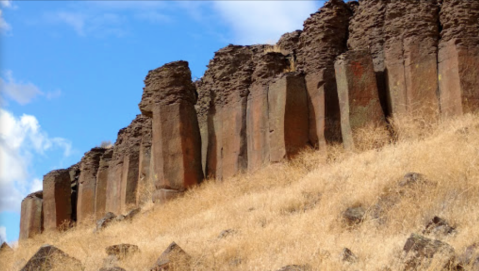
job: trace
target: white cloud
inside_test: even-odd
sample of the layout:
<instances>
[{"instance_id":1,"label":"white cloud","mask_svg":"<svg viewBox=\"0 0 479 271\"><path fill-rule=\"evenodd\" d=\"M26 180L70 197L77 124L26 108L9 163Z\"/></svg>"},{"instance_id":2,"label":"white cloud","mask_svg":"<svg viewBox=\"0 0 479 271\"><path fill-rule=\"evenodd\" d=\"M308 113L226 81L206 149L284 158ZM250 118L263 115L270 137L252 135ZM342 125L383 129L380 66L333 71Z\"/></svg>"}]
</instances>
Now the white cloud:
<instances>
[{"instance_id":1,"label":"white cloud","mask_svg":"<svg viewBox=\"0 0 479 271\"><path fill-rule=\"evenodd\" d=\"M120 37L125 35L124 24L123 26L124 18L118 14L93 11L61 11L59 12L50 13L45 16L50 23L60 24L64 24L72 28L78 35L83 37L91 35L99 37L114 36Z\"/></svg>"},{"instance_id":2,"label":"white cloud","mask_svg":"<svg viewBox=\"0 0 479 271\"><path fill-rule=\"evenodd\" d=\"M9 32L11 30L11 26L4 20L3 16L3 12L0 8L0 32L5 33Z\"/></svg>"},{"instance_id":3,"label":"white cloud","mask_svg":"<svg viewBox=\"0 0 479 271\"><path fill-rule=\"evenodd\" d=\"M56 14L57 18L56 19L61 22L65 23L70 26L76 31L78 35L83 36L85 35L85 29L84 31L86 16L80 13L64 12L59 12Z\"/></svg>"},{"instance_id":4,"label":"white cloud","mask_svg":"<svg viewBox=\"0 0 479 271\"><path fill-rule=\"evenodd\" d=\"M6 227L2 226L0 226L0 245L4 242L8 241L7 240L6 237Z\"/></svg>"},{"instance_id":5,"label":"white cloud","mask_svg":"<svg viewBox=\"0 0 479 271\"><path fill-rule=\"evenodd\" d=\"M313 1L213 1L214 8L220 15L234 30L236 42L240 44L252 44L270 42L276 42L282 34L293 31L297 29L302 29L302 25L305 19L312 13L316 11L318 5Z\"/></svg>"},{"instance_id":6,"label":"white cloud","mask_svg":"<svg viewBox=\"0 0 479 271\"><path fill-rule=\"evenodd\" d=\"M59 148L63 150L63 155L66 157L71 154L71 142L65 139L56 137L50 138L46 132L42 130L36 118L30 115L25 115L18 117L3 109L0 109L0 212L5 211L19 211L21 201L26 194L39 187L39 178L31 180L30 173L29 173L32 160L36 155L44 155L44 152L51 151L55 148Z\"/></svg>"},{"instance_id":7,"label":"white cloud","mask_svg":"<svg viewBox=\"0 0 479 271\"><path fill-rule=\"evenodd\" d=\"M45 96L49 100L51 100L60 97L62 93L60 89L44 93L35 85L29 82L17 82L13 77L12 71L7 71L4 78L0 78L0 104L5 103L2 98L6 97L13 100L22 105L30 103L35 97L40 96Z\"/></svg>"},{"instance_id":8,"label":"white cloud","mask_svg":"<svg viewBox=\"0 0 479 271\"><path fill-rule=\"evenodd\" d=\"M22 105L26 104L30 102L38 95L43 94L38 87L31 83L16 82L13 76L11 71L6 71L6 79L0 78L0 93L12 99Z\"/></svg>"}]
</instances>

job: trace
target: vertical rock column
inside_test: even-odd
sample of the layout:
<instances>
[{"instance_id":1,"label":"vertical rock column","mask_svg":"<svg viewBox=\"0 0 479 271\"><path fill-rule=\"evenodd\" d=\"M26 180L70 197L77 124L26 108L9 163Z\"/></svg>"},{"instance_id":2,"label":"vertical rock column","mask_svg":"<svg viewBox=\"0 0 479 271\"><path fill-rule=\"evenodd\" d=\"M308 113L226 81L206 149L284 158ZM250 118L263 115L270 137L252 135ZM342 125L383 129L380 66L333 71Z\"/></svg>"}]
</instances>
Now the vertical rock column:
<instances>
[{"instance_id":1,"label":"vertical rock column","mask_svg":"<svg viewBox=\"0 0 479 271\"><path fill-rule=\"evenodd\" d=\"M144 124L142 127L142 135L139 156L139 174L137 200L137 204L140 205L150 200L153 187L153 185L150 174L150 165L152 160L151 153L151 149L152 141L151 143L152 132L151 130L152 122L151 118L147 117L144 120Z\"/></svg>"},{"instance_id":2,"label":"vertical rock column","mask_svg":"<svg viewBox=\"0 0 479 271\"><path fill-rule=\"evenodd\" d=\"M387 72L388 96L390 113L394 115L407 113L412 114L420 114L426 118L435 117L439 110L437 91L438 87L437 78L437 51L439 36L438 13L438 5L436 0L414 0L408 1L390 0L387 6L383 32L385 39L385 64Z\"/></svg>"},{"instance_id":3,"label":"vertical rock column","mask_svg":"<svg viewBox=\"0 0 479 271\"><path fill-rule=\"evenodd\" d=\"M34 193L30 194L22 201L21 205L21 209L20 232L19 239L22 240L33 237L38 234L41 234L43 230L43 191L39 191Z\"/></svg>"},{"instance_id":4,"label":"vertical rock column","mask_svg":"<svg viewBox=\"0 0 479 271\"><path fill-rule=\"evenodd\" d=\"M97 178L97 174L99 167L100 160L105 150L104 148L94 148L87 152L84 156L81 161L81 171L79 179L79 186L77 208L77 222L82 223L87 222L96 217L95 213L96 191Z\"/></svg>"},{"instance_id":5,"label":"vertical rock column","mask_svg":"<svg viewBox=\"0 0 479 271\"><path fill-rule=\"evenodd\" d=\"M442 27L439 55L439 87L441 111L442 115L447 116L456 116L464 113L473 112L479 109L479 5L479 1L444 0L442 6L440 14L440 20Z\"/></svg>"},{"instance_id":6,"label":"vertical rock column","mask_svg":"<svg viewBox=\"0 0 479 271\"><path fill-rule=\"evenodd\" d=\"M279 162L287 158L291 158L295 155L302 149L309 145L309 140L308 97L303 74L299 72L293 73L286 73L277 78L269 85L268 98L269 143L270 162Z\"/></svg>"},{"instance_id":7,"label":"vertical rock column","mask_svg":"<svg viewBox=\"0 0 479 271\"><path fill-rule=\"evenodd\" d=\"M388 113L386 81L384 57L384 39L383 30L386 11L386 6L389 0L363 0L358 3L353 16L350 21L349 28L348 48L351 50L367 50L372 56L380 101L383 110L386 114Z\"/></svg>"},{"instance_id":8,"label":"vertical rock column","mask_svg":"<svg viewBox=\"0 0 479 271\"><path fill-rule=\"evenodd\" d=\"M69 168L68 169L70 177L71 189L71 201L72 215L71 217L72 221L76 222L77 220L77 211L78 191L79 182L80 170L80 162L74 165L73 165Z\"/></svg>"},{"instance_id":9,"label":"vertical rock column","mask_svg":"<svg viewBox=\"0 0 479 271\"><path fill-rule=\"evenodd\" d=\"M135 119L127 127L122 129L118 132L118 136L114 146L111 161L109 162L108 175L108 179L106 189L106 204L105 211L117 214L128 211L137 206L138 191L140 176L140 149L143 136L144 126L152 125L147 116L141 115L137 115Z\"/></svg>"},{"instance_id":10,"label":"vertical rock column","mask_svg":"<svg viewBox=\"0 0 479 271\"><path fill-rule=\"evenodd\" d=\"M154 159L152 177L154 181L156 190L153 195L153 201L161 203L178 196L190 186L200 183L203 178L201 163L201 142L198 122L194 106L196 102L195 89L191 81L191 73L186 61L176 61L149 72L145 80L144 98L140 104L140 109L153 117L152 124L152 155Z\"/></svg>"},{"instance_id":11,"label":"vertical rock column","mask_svg":"<svg viewBox=\"0 0 479 271\"><path fill-rule=\"evenodd\" d=\"M99 164L99 168L97 174L96 186L95 195L95 213L96 219L100 219L107 213L105 212L106 206L106 198L107 190L108 174L110 162L113 154L113 149L111 148L105 151L101 157Z\"/></svg>"},{"instance_id":12,"label":"vertical rock column","mask_svg":"<svg viewBox=\"0 0 479 271\"><path fill-rule=\"evenodd\" d=\"M371 126L385 125L385 118L380 104L375 74L372 59L368 51L349 51L336 59L335 68L341 114L341 127L344 145L346 149L354 149L354 131L360 128Z\"/></svg>"},{"instance_id":13,"label":"vertical rock column","mask_svg":"<svg viewBox=\"0 0 479 271\"><path fill-rule=\"evenodd\" d=\"M270 162L270 144L269 135L270 129L269 125L268 90L270 81L278 74L279 74L289 67L289 62L283 54L270 52L257 57L257 62L252 78L253 83L250 87L247 102L246 122L247 132L247 145L248 167L249 172L259 169Z\"/></svg>"},{"instance_id":14,"label":"vertical rock column","mask_svg":"<svg viewBox=\"0 0 479 271\"><path fill-rule=\"evenodd\" d=\"M70 175L68 170L61 169L50 172L44 176L43 183L43 201L44 223L44 230L58 230L62 224L71 222L72 216L71 191L71 182Z\"/></svg>"},{"instance_id":15,"label":"vertical rock column","mask_svg":"<svg viewBox=\"0 0 479 271\"><path fill-rule=\"evenodd\" d=\"M326 141L338 141L341 139L340 130L340 119L339 106L334 71L334 61L337 56L346 51L349 20L353 13L344 2L340 0L330 0L317 12L313 14L304 23L304 28L300 38L300 42L298 50L298 68L306 73L305 81L309 99L310 140L313 145L318 146L321 150L325 148Z\"/></svg>"},{"instance_id":16,"label":"vertical rock column","mask_svg":"<svg viewBox=\"0 0 479 271\"><path fill-rule=\"evenodd\" d=\"M233 176L246 170L248 166L246 118L247 112L247 99L251 82L251 78L254 68L253 56L257 53L261 53L262 46L238 46L230 45L216 52L214 57L210 62L198 90L200 99L199 115L202 126L202 143L206 152L203 153L203 158L206 162L205 170L207 176L222 180Z\"/></svg>"}]
</instances>

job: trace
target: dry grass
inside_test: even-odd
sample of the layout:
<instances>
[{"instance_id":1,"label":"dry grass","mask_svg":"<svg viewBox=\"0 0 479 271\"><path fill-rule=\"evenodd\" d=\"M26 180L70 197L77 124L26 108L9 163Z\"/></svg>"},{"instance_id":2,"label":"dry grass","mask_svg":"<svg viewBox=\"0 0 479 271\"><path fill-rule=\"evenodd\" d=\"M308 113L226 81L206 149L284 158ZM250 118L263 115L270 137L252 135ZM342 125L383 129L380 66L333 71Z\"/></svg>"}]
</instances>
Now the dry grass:
<instances>
[{"instance_id":1,"label":"dry grass","mask_svg":"<svg viewBox=\"0 0 479 271\"><path fill-rule=\"evenodd\" d=\"M102 266L107 246L122 243L139 245L140 252L118 264L127 270L148 270L167 246L174 241L193 257L192 270L276 270L288 264L309 264L315 270L380 270L387 266L393 270L401 270L402 249L411 232L421 233L428 221L437 215L444 218L458 229L456 234L440 238L452 246L458 253L479 240L479 149L479 115L468 115L461 118L432 124L404 119L393 122L395 140L388 144L378 144L378 137L371 130L369 151L366 142L361 146L362 152L344 152L340 146L329 146L328 155L308 149L294 160L287 163L271 165L253 174L241 176L218 184L211 180L187 192L185 196L162 206L147 205L134 221L114 224L98 234L92 234L93 227L80 226L63 233L47 233L21 243L13 255L0 259L5 270L19 270L14 266L24 259L29 259L42 244L50 243L80 260L87 270L97 270ZM349 207L361 205L366 209L368 214L362 224L349 228L342 220L341 214ZM398 188L398 183L407 172L423 173L427 180L408 188ZM347 246L359 259L354 263L342 263L341 252ZM218 238L219 232L232 228L235 232L224 238ZM373 215L377 203L384 207L379 215ZM361 137L369 138L365 131ZM438 270L432 265L428 270Z\"/></svg>"}]
</instances>

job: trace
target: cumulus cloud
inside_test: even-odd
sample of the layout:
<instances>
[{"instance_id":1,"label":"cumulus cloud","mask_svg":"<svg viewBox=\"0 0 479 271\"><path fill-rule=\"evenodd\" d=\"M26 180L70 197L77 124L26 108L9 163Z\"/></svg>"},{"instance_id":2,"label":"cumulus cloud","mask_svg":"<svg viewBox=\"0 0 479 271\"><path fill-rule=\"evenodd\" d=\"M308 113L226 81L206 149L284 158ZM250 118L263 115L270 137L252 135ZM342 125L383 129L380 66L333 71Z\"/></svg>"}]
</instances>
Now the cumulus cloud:
<instances>
[{"instance_id":1,"label":"cumulus cloud","mask_svg":"<svg viewBox=\"0 0 479 271\"><path fill-rule=\"evenodd\" d=\"M29 171L32 160L35 155L44 155L46 151L51 151L56 148L62 149L65 157L71 155L71 142L65 139L57 137L50 137L41 127L35 116L25 114L20 117L16 117L10 112L0 108L0 212L5 211L19 211L22 198L29 192L38 190L41 182L40 179L32 179Z\"/></svg>"},{"instance_id":2,"label":"cumulus cloud","mask_svg":"<svg viewBox=\"0 0 479 271\"><path fill-rule=\"evenodd\" d=\"M302 29L303 22L309 14L315 12L319 5L313 1L213 1L214 9L219 13L223 20L233 28L235 36L235 42L242 44L269 43L273 43L277 41L282 34L298 29Z\"/></svg>"}]
</instances>

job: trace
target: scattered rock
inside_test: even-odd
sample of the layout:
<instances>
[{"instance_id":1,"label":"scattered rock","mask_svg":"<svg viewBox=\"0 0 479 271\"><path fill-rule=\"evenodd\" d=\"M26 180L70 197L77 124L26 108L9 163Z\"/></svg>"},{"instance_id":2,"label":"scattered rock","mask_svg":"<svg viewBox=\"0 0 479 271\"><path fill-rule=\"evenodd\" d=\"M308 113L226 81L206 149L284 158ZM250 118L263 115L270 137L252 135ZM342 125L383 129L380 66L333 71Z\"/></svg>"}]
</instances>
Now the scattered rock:
<instances>
[{"instance_id":1,"label":"scattered rock","mask_svg":"<svg viewBox=\"0 0 479 271\"><path fill-rule=\"evenodd\" d=\"M190 270L190 263L191 257L179 246L173 241L164 252L160 256L157 260L155 264L149 271L156 271L177 270Z\"/></svg>"},{"instance_id":2,"label":"scattered rock","mask_svg":"<svg viewBox=\"0 0 479 271\"><path fill-rule=\"evenodd\" d=\"M222 239L227 237L231 235L233 235L237 233L235 230L231 229L226 229L228 230L224 230L219 234L218 239Z\"/></svg>"},{"instance_id":3,"label":"scattered rock","mask_svg":"<svg viewBox=\"0 0 479 271\"><path fill-rule=\"evenodd\" d=\"M42 246L32 257L20 271L36 271L40 270L45 271L51 270L55 268L61 267L65 270L82 270L81 262L78 260L68 255L61 250L51 245L46 244Z\"/></svg>"},{"instance_id":4,"label":"scattered rock","mask_svg":"<svg viewBox=\"0 0 479 271\"><path fill-rule=\"evenodd\" d=\"M8 252L12 252L14 250L5 242L4 241L0 247L0 253Z\"/></svg>"},{"instance_id":5,"label":"scattered rock","mask_svg":"<svg viewBox=\"0 0 479 271\"><path fill-rule=\"evenodd\" d=\"M346 248L344 248L341 254L341 258L343 262L346 262L353 263L357 261L357 257L350 249Z\"/></svg>"},{"instance_id":6,"label":"scattered rock","mask_svg":"<svg viewBox=\"0 0 479 271\"><path fill-rule=\"evenodd\" d=\"M279 271L308 271L312 270L310 265L288 265L276 270Z\"/></svg>"},{"instance_id":7,"label":"scattered rock","mask_svg":"<svg viewBox=\"0 0 479 271\"><path fill-rule=\"evenodd\" d=\"M120 215L115 218L116 221L122 221L127 220L131 221L133 217L140 213L141 209L142 208L137 208L130 211L125 215Z\"/></svg>"},{"instance_id":8,"label":"scattered rock","mask_svg":"<svg viewBox=\"0 0 479 271\"><path fill-rule=\"evenodd\" d=\"M447 221L439 217L435 216L426 226L425 231L424 229L423 234L445 235L448 235L456 232L455 228L450 226L447 222Z\"/></svg>"},{"instance_id":9,"label":"scattered rock","mask_svg":"<svg viewBox=\"0 0 479 271\"><path fill-rule=\"evenodd\" d=\"M437 266L441 266L448 270L451 268L455 258L455 253L453 248L448 244L438 240L433 240L417 234L411 234L411 235L406 242L403 249L406 254L404 270L427 270L433 259L436 262Z\"/></svg>"},{"instance_id":10,"label":"scattered rock","mask_svg":"<svg viewBox=\"0 0 479 271\"><path fill-rule=\"evenodd\" d=\"M110 256L114 256L121 260L135 253L139 252L139 250L138 246L129 244L118 244L120 245L116 245L110 246L105 249L107 254Z\"/></svg>"},{"instance_id":11,"label":"scattered rock","mask_svg":"<svg viewBox=\"0 0 479 271\"><path fill-rule=\"evenodd\" d=\"M425 180L424 175L420 174L421 173L409 172L411 173L407 173L399 183L400 188L401 187L408 186L412 184L415 184L421 181Z\"/></svg>"},{"instance_id":12,"label":"scattered rock","mask_svg":"<svg viewBox=\"0 0 479 271\"><path fill-rule=\"evenodd\" d=\"M104 229L105 228L116 218L116 215L111 212L108 212L103 218L97 221L97 225L95 230L93 231L96 232L97 232Z\"/></svg>"},{"instance_id":13,"label":"scattered rock","mask_svg":"<svg viewBox=\"0 0 479 271\"><path fill-rule=\"evenodd\" d=\"M366 213L365 209L363 207L359 206L357 207L351 207L346 210L343 214L343 218L345 219L349 226L352 226L358 224L362 222Z\"/></svg>"}]
</instances>

